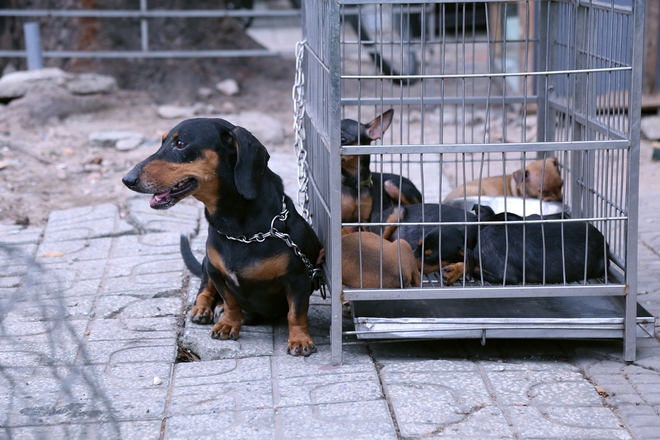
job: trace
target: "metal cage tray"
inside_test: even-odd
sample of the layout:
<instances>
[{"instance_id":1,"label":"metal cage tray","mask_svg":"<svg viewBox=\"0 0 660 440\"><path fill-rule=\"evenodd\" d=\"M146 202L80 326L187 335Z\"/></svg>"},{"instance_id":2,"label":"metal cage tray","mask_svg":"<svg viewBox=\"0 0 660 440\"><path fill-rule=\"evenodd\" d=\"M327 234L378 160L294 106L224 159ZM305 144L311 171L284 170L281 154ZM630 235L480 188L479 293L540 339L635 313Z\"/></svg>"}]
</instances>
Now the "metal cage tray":
<instances>
[{"instance_id":1,"label":"metal cage tray","mask_svg":"<svg viewBox=\"0 0 660 440\"><path fill-rule=\"evenodd\" d=\"M499 298L368 301L351 301L356 336L360 339L382 339L411 338L415 339L468 338L563 338L622 338L624 329L624 301L622 297L604 296L581 297ZM637 308L637 321L639 337L653 335L655 318L638 303Z\"/></svg>"}]
</instances>

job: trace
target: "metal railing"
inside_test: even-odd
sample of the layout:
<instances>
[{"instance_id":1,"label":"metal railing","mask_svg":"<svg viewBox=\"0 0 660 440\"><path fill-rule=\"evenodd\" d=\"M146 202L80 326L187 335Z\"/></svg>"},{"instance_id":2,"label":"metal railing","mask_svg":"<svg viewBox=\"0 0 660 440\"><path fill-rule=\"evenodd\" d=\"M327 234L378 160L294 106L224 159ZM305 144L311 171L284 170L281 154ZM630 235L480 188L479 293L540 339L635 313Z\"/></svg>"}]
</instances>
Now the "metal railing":
<instances>
[{"instance_id":1,"label":"metal railing","mask_svg":"<svg viewBox=\"0 0 660 440\"><path fill-rule=\"evenodd\" d=\"M98 50L92 51L70 50L43 50L41 55L45 58L215 58L272 56L294 55L294 47L289 51L277 51L265 49L211 50L197 50L192 48L184 50L151 50L149 46L149 20L159 18L243 18L247 19L258 18L291 18L300 17L300 9L272 10L240 10L212 9L178 10L149 9L146 0L140 0L140 9L106 10L73 10L37 9L28 10L22 9L0 9L0 17L16 17L39 18L47 17L64 18L131 18L140 20L140 32L141 50ZM0 58L28 58L28 50L0 50Z\"/></svg>"}]
</instances>

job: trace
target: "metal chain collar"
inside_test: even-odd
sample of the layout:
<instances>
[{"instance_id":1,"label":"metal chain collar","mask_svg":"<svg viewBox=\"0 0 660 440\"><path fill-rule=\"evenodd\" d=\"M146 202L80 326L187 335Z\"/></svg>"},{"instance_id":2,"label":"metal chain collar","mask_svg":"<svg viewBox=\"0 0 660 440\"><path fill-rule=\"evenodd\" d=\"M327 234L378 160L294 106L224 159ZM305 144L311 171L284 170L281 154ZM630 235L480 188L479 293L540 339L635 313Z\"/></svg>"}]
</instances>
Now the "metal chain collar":
<instances>
[{"instance_id":1,"label":"metal chain collar","mask_svg":"<svg viewBox=\"0 0 660 440\"><path fill-rule=\"evenodd\" d=\"M320 268L315 268L311 262L295 243L291 238L289 234L281 232L275 227L274 223L278 220L284 223L287 219L289 214L285 201L286 196L282 197L282 212L278 214L273 218L268 232L259 232L248 238L243 235L235 237L219 232L230 240L248 244L253 243L263 243L267 238L272 237L278 238L284 241L287 246L293 250L294 254L300 258L307 268L308 274L313 284L314 290L320 290L322 298L326 300L325 281L323 272Z\"/></svg>"},{"instance_id":2,"label":"metal chain collar","mask_svg":"<svg viewBox=\"0 0 660 440\"><path fill-rule=\"evenodd\" d=\"M297 202L301 209L301 215L309 224L313 224L308 207L309 202L308 191L308 185L309 179L307 175L307 153L304 147L305 132L303 123L305 111L304 102L304 75L302 65L306 40L297 42L295 51L296 63L296 73L292 93L292 97L294 104L294 120L293 127L295 139L294 142L294 152L296 156L298 171L298 185Z\"/></svg>"}]
</instances>

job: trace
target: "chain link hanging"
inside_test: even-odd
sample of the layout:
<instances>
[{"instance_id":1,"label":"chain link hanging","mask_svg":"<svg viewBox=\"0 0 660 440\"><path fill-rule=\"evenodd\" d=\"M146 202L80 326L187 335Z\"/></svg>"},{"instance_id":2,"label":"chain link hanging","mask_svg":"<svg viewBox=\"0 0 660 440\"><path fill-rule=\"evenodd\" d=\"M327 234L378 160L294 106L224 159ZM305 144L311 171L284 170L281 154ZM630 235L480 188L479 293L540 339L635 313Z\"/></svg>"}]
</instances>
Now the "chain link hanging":
<instances>
[{"instance_id":1,"label":"chain link hanging","mask_svg":"<svg viewBox=\"0 0 660 440\"><path fill-rule=\"evenodd\" d=\"M326 287L327 283L323 271L319 268L315 268L313 264L291 238L289 234L282 232L275 227L275 222L279 221L283 223L287 220L289 213L288 209L286 208L285 197L282 198L282 212L278 214L272 219L269 231L265 232L259 232L248 238L244 235L236 236L231 236L218 231L220 234L224 235L227 239L247 244L254 243L263 243L267 238L272 237L277 238L284 241L287 246L301 259L307 270L312 283L313 290L319 290L323 299L327 298Z\"/></svg>"},{"instance_id":2,"label":"chain link hanging","mask_svg":"<svg viewBox=\"0 0 660 440\"><path fill-rule=\"evenodd\" d=\"M297 201L298 205L301 209L301 216L310 224L312 224L312 219L308 207L309 203L308 190L309 179L307 173L307 152L304 147L305 132L303 123L305 111L304 102L304 74L302 69L302 65L306 40L297 42L295 51L296 63L296 72L294 84L292 91L292 97L294 104L294 120L293 127L295 139L294 142L294 152L296 157L298 174L298 186Z\"/></svg>"}]
</instances>

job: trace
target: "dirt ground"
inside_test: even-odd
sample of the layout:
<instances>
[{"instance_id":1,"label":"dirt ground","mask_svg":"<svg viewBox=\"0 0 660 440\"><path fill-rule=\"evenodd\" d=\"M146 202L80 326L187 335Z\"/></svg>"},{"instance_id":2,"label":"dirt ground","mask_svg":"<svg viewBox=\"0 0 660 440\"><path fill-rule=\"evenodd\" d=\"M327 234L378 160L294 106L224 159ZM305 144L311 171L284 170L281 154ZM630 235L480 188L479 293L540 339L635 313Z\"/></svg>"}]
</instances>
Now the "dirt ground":
<instances>
[{"instance_id":1,"label":"dirt ground","mask_svg":"<svg viewBox=\"0 0 660 440\"><path fill-rule=\"evenodd\" d=\"M291 89L294 80L295 60L279 59L264 60L266 64L277 65L277 75L273 77L272 70L239 79L240 93L228 98L212 88L215 84L198 84L214 90L212 96L206 99L185 97L169 89L156 94L136 91L121 90L110 95L100 95L83 99L35 92L0 106L0 222L7 224L45 225L50 211L109 202L121 205L132 193L121 183L121 178L135 164L158 149L162 134L167 132L180 120L160 118L157 113L157 103L190 106L202 102L224 116L248 110L262 112L278 120L284 128L285 138L281 145L266 145L269 150L293 148L293 103L291 99ZM148 141L146 145L128 151L90 146L89 135L94 131L140 131Z\"/></svg>"}]
</instances>

